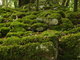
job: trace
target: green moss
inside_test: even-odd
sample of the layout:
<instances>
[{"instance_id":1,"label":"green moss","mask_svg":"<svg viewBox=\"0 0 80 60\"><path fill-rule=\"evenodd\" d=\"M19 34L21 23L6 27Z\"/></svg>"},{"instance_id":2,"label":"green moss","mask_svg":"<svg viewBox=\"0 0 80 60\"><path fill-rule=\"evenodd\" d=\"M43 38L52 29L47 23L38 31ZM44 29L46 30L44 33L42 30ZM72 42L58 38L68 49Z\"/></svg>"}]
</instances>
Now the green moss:
<instances>
[{"instance_id":1,"label":"green moss","mask_svg":"<svg viewBox=\"0 0 80 60\"><path fill-rule=\"evenodd\" d=\"M3 27L1 28L0 29L0 30L2 37L6 36L6 35L10 30L10 28L8 27Z\"/></svg>"},{"instance_id":2,"label":"green moss","mask_svg":"<svg viewBox=\"0 0 80 60\"><path fill-rule=\"evenodd\" d=\"M36 23L32 25L32 31L38 31L38 32L46 30L48 26L46 25L48 24L40 23Z\"/></svg>"},{"instance_id":3,"label":"green moss","mask_svg":"<svg viewBox=\"0 0 80 60\"><path fill-rule=\"evenodd\" d=\"M68 31L63 32L67 34L72 34L79 33L80 31L80 27L75 27L77 28L74 28Z\"/></svg>"},{"instance_id":4,"label":"green moss","mask_svg":"<svg viewBox=\"0 0 80 60\"><path fill-rule=\"evenodd\" d=\"M67 58L73 59L78 57L77 56L80 54L79 50L80 52L80 45L79 47L80 43L80 33L75 33L77 34L71 34L64 36L61 37L60 41L62 42L61 47L64 51L62 57L63 55L63 58L67 60Z\"/></svg>"},{"instance_id":5,"label":"green moss","mask_svg":"<svg viewBox=\"0 0 80 60\"><path fill-rule=\"evenodd\" d=\"M62 18L62 24L61 25L63 30L69 30L73 28L74 26L72 22L67 18Z\"/></svg>"},{"instance_id":6,"label":"green moss","mask_svg":"<svg viewBox=\"0 0 80 60\"><path fill-rule=\"evenodd\" d=\"M68 13L67 16L73 23L74 24L79 24L80 20L80 12L70 12L72 13Z\"/></svg>"},{"instance_id":7,"label":"green moss","mask_svg":"<svg viewBox=\"0 0 80 60\"><path fill-rule=\"evenodd\" d=\"M49 42L45 42L47 43L41 43L43 44L37 43L29 43L25 45L21 46L22 45L18 45L4 46L0 46L0 54L1 58L0 56L0 59L2 59L1 57L3 57L3 59L3 60L8 59L12 60L13 59L17 59L22 60L26 59L33 60L37 59L35 60L41 60L39 59L44 60L42 59L47 60L49 59L47 58L48 57L51 59L52 56L54 56L54 54L51 54L55 52L53 45L53 43ZM43 46L47 48L43 48L40 46ZM46 54L47 56L46 58ZM43 55L44 55L44 56L43 57ZM15 57L16 56L18 57Z\"/></svg>"},{"instance_id":8,"label":"green moss","mask_svg":"<svg viewBox=\"0 0 80 60\"><path fill-rule=\"evenodd\" d=\"M22 31L26 31L24 28L24 24L16 21L17 22L12 22L10 26L11 28L10 32L11 31L13 32Z\"/></svg>"},{"instance_id":9,"label":"green moss","mask_svg":"<svg viewBox=\"0 0 80 60\"><path fill-rule=\"evenodd\" d=\"M32 31L29 31L25 32L10 32L5 36L9 37L14 36L21 37L25 36L23 37L28 36L30 36L34 34Z\"/></svg>"}]
</instances>

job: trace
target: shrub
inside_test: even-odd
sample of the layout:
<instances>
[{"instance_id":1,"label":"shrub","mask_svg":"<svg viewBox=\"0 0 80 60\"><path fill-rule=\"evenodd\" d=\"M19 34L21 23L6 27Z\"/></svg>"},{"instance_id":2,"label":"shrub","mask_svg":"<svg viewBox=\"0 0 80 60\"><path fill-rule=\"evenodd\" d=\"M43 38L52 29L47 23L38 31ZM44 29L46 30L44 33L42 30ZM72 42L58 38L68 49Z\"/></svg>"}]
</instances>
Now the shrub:
<instances>
[{"instance_id":1,"label":"shrub","mask_svg":"<svg viewBox=\"0 0 80 60\"><path fill-rule=\"evenodd\" d=\"M5 19L6 18L10 17L12 13L10 12L5 12L7 13L3 13L2 15Z\"/></svg>"},{"instance_id":2,"label":"shrub","mask_svg":"<svg viewBox=\"0 0 80 60\"><path fill-rule=\"evenodd\" d=\"M32 29L30 24L24 24L24 29L28 31L32 31L30 30Z\"/></svg>"},{"instance_id":3,"label":"shrub","mask_svg":"<svg viewBox=\"0 0 80 60\"><path fill-rule=\"evenodd\" d=\"M3 20L3 17L1 15L0 18L0 24Z\"/></svg>"},{"instance_id":4,"label":"shrub","mask_svg":"<svg viewBox=\"0 0 80 60\"><path fill-rule=\"evenodd\" d=\"M0 23L0 28L3 27L5 27L5 23Z\"/></svg>"},{"instance_id":5,"label":"shrub","mask_svg":"<svg viewBox=\"0 0 80 60\"><path fill-rule=\"evenodd\" d=\"M0 32L0 37L1 39L2 35Z\"/></svg>"},{"instance_id":6,"label":"shrub","mask_svg":"<svg viewBox=\"0 0 80 60\"><path fill-rule=\"evenodd\" d=\"M61 15L58 13L54 13L50 15L49 14L48 19L56 19L60 20L61 19Z\"/></svg>"},{"instance_id":7,"label":"shrub","mask_svg":"<svg viewBox=\"0 0 80 60\"><path fill-rule=\"evenodd\" d=\"M14 19L18 18L22 18L27 15L25 14L27 13L23 12L15 11L15 13L13 13L11 17Z\"/></svg>"},{"instance_id":8,"label":"shrub","mask_svg":"<svg viewBox=\"0 0 80 60\"><path fill-rule=\"evenodd\" d=\"M10 26L11 27L24 27L24 24L16 21L14 22L12 22Z\"/></svg>"},{"instance_id":9,"label":"shrub","mask_svg":"<svg viewBox=\"0 0 80 60\"><path fill-rule=\"evenodd\" d=\"M0 28L5 27L10 27L11 22L6 22L8 23L0 23Z\"/></svg>"},{"instance_id":10,"label":"shrub","mask_svg":"<svg viewBox=\"0 0 80 60\"><path fill-rule=\"evenodd\" d=\"M19 44L20 38L15 36L11 36L13 37L8 37L5 41L4 39L3 45L12 45Z\"/></svg>"},{"instance_id":11,"label":"shrub","mask_svg":"<svg viewBox=\"0 0 80 60\"><path fill-rule=\"evenodd\" d=\"M5 23L6 28L7 27L11 27L10 26L12 22L9 22Z\"/></svg>"},{"instance_id":12,"label":"shrub","mask_svg":"<svg viewBox=\"0 0 80 60\"><path fill-rule=\"evenodd\" d=\"M29 15L22 18L27 19L31 19L32 20L37 18L37 16L35 15Z\"/></svg>"},{"instance_id":13,"label":"shrub","mask_svg":"<svg viewBox=\"0 0 80 60\"><path fill-rule=\"evenodd\" d=\"M9 34L6 35L9 36L7 39L3 40L4 42L3 45L15 45L15 44L18 44L18 45L24 45L28 43L44 43L44 42L52 42L55 43L56 40L58 40L59 35L60 36L60 32L57 31L52 31L50 30L50 31L46 31L40 34L34 34L34 35L30 34L30 32L27 32L26 34L24 34L22 38L20 37L20 34L17 34L15 33L15 34L11 34L11 35ZM27 36L26 34L28 34ZM20 33L20 32L17 32ZM29 34L30 34L30 35ZM12 42L11 42L12 41ZM11 43L11 44L10 44Z\"/></svg>"},{"instance_id":14,"label":"shrub","mask_svg":"<svg viewBox=\"0 0 80 60\"><path fill-rule=\"evenodd\" d=\"M4 23L13 22L15 20L10 17L7 18L4 18L2 22Z\"/></svg>"},{"instance_id":15,"label":"shrub","mask_svg":"<svg viewBox=\"0 0 80 60\"><path fill-rule=\"evenodd\" d=\"M0 45L3 44L3 39L0 39Z\"/></svg>"}]
</instances>

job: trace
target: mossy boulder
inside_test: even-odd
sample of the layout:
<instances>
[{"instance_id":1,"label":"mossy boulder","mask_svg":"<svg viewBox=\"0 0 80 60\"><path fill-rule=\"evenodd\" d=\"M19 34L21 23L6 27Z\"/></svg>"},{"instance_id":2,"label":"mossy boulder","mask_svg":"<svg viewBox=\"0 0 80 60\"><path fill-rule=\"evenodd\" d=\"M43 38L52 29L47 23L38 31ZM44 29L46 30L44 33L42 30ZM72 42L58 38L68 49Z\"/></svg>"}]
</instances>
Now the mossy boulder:
<instances>
[{"instance_id":1,"label":"mossy boulder","mask_svg":"<svg viewBox=\"0 0 80 60\"><path fill-rule=\"evenodd\" d=\"M1 28L0 29L1 35L2 37L6 36L6 35L10 30L10 28L8 27L3 27Z\"/></svg>"},{"instance_id":2,"label":"mossy boulder","mask_svg":"<svg viewBox=\"0 0 80 60\"><path fill-rule=\"evenodd\" d=\"M73 24L77 25L75 24L80 24L80 12L70 12L72 13L68 13L67 16L73 23Z\"/></svg>"},{"instance_id":3,"label":"mossy boulder","mask_svg":"<svg viewBox=\"0 0 80 60\"><path fill-rule=\"evenodd\" d=\"M37 18L37 16L35 15L31 15L33 14L23 17L25 19L32 19L32 20Z\"/></svg>"},{"instance_id":4,"label":"mossy boulder","mask_svg":"<svg viewBox=\"0 0 80 60\"><path fill-rule=\"evenodd\" d=\"M42 32L42 31L46 30L48 26L46 25L48 24L40 23L36 23L31 26L32 27L32 31Z\"/></svg>"},{"instance_id":5,"label":"mossy boulder","mask_svg":"<svg viewBox=\"0 0 80 60\"><path fill-rule=\"evenodd\" d=\"M8 37L15 36L20 37L24 37L22 36L26 37L24 36L30 36L35 34L31 31L26 31L28 32L10 32L5 36Z\"/></svg>"},{"instance_id":6,"label":"mossy boulder","mask_svg":"<svg viewBox=\"0 0 80 60\"><path fill-rule=\"evenodd\" d=\"M1 15L0 18L0 24L3 20L3 17Z\"/></svg>"},{"instance_id":7,"label":"mossy boulder","mask_svg":"<svg viewBox=\"0 0 80 60\"><path fill-rule=\"evenodd\" d=\"M77 34L71 34L64 36L62 36L60 40L61 42L61 47L63 51L62 53L64 53L61 55L61 59L66 59L64 60L70 59L68 60L78 59L80 55L80 51L79 53L80 49L80 33L75 33Z\"/></svg>"},{"instance_id":8,"label":"mossy boulder","mask_svg":"<svg viewBox=\"0 0 80 60\"><path fill-rule=\"evenodd\" d=\"M68 31L64 31L65 34L75 34L80 32L80 27L75 27L77 28L74 28Z\"/></svg>"},{"instance_id":9,"label":"mossy boulder","mask_svg":"<svg viewBox=\"0 0 80 60\"><path fill-rule=\"evenodd\" d=\"M72 22L67 18L62 18L62 24L61 25L63 30L69 30L73 28L74 26Z\"/></svg>"},{"instance_id":10,"label":"mossy boulder","mask_svg":"<svg viewBox=\"0 0 80 60\"><path fill-rule=\"evenodd\" d=\"M16 21L14 22L12 22L10 26L11 30L9 30L13 32L20 31L26 31L24 28L24 24Z\"/></svg>"}]
</instances>

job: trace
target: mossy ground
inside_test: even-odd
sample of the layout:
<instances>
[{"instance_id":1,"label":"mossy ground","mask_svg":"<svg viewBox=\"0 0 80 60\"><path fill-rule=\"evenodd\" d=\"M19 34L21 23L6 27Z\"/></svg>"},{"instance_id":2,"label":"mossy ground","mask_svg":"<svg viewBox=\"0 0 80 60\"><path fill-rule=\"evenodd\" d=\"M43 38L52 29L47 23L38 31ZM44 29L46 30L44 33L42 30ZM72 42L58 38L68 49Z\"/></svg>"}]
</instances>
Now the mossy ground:
<instances>
[{"instance_id":1,"label":"mossy ground","mask_svg":"<svg viewBox=\"0 0 80 60\"><path fill-rule=\"evenodd\" d=\"M55 59L56 53L58 49L59 53L58 56L59 60L77 60L79 58L80 54L80 12L70 12L58 10L57 11L53 10L33 11L29 11L26 9L22 10L24 9L12 9L6 8L8 9L2 8L0 8L0 60L51 60ZM56 46L57 43L60 46Z\"/></svg>"}]
</instances>

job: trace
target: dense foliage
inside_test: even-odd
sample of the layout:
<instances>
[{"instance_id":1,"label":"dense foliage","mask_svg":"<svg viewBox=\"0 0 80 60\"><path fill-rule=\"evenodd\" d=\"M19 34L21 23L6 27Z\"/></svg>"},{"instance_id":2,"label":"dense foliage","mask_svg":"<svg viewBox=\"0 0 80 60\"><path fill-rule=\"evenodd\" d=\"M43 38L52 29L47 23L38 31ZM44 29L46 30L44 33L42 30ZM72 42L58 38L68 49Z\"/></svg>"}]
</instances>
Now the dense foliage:
<instances>
[{"instance_id":1,"label":"dense foliage","mask_svg":"<svg viewBox=\"0 0 80 60\"><path fill-rule=\"evenodd\" d=\"M76 0L71 1L69 0L59 0L54 1L44 0L45 1L39 0L41 1L37 0L12 0L6 1L8 0L2 0L4 3L0 7L0 60L80 60L80 11L77 6L79 6L80 1ZM11 2L12 4L12 5L10 4ZM75 2L74 4L72 3ZM9 8L12 7L14 8ZM74 5L74 9L73 7Z\"/></svg>"}]
</instances>

